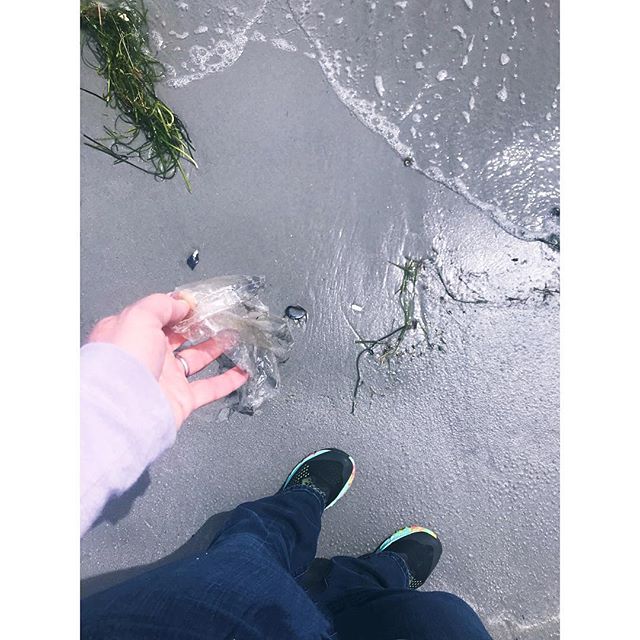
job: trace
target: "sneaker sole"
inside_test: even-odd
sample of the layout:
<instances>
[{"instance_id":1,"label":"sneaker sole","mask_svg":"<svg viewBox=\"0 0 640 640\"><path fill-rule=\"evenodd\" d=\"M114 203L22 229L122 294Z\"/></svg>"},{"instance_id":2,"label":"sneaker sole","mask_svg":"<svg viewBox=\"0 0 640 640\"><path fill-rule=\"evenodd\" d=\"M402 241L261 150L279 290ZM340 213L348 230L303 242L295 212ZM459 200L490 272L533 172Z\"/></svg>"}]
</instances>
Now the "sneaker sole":
<instances>
[{"instance_id":1,"label":"sneaker sole","mask_svg":"<svg viewBox=\"0 0 640 640\"><path fill-rule=\"evenodd\" d=\"M381 552L388 548L394 542L414 533L421 532L426 533L438 540L438 535L433 531L427 528L415 525L399 529L386 539L376 550L376 552Z\"/></svg>"},{"instance_id":2,"label":"sneaker sole","mask_svg":"<svg viewBox=\"0 0 640 640\"><path fill-rule=\"evenodd\" d=\"M325 510L326 510L333 506L343 497L350 487L354 480L356 469L355 463L352 457L348 453L347 455L352 465L352 473L342 489L334 500L329 504L325 506ZM297 464L286 479L281 489L282 490L286 487L288 483L300 468L302 466L309 461L326 452L330 451L330 449L323 449L315 452L306 457Z\"/></svg>"}]
</instances>

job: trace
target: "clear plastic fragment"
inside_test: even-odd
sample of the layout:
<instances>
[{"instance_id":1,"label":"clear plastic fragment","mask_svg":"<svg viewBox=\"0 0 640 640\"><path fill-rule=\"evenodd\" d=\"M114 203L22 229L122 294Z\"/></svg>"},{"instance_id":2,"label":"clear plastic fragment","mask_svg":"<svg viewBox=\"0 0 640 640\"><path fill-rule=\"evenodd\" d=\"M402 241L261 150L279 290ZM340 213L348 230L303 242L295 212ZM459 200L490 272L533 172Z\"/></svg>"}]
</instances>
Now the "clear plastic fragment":
<instances>
[{"instance_id":1,"label":"clear plastic fragment","mask_svg":"<svg viewBox=\"0 0 640 640\"><path fill-rule=\"evenodd\" d=\"M172 328L191 343L198 343L228 331L234 335L234 343L217 362L221 370L237 365L249 373L251 378L228 400L229 409L241 413L251 415L266 401L276 395L280 385L279 365L287 359L293 340L285 318L273 315L257 296L264 286L264 278L260 276L235 275L218 277L177 287L174 291L189 302L194 310L187 317Z\"/></svg>"}]
</instances>

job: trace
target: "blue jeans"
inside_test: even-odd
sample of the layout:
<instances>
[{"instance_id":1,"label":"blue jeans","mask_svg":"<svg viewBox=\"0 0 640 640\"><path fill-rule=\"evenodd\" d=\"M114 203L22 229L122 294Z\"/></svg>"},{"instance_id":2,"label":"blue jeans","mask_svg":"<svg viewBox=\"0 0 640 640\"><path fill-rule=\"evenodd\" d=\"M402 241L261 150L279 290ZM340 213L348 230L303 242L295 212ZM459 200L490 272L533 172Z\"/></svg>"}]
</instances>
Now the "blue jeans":
<instances>
[{"instance_id":1,"label":"blue jeans","mask_svg":"<svg viewBox=\"0 0 640 640\"><path fill-rule=\"evenodd\" d=\"M491 640L474 611L462 600L448 593L408 590L408 572L404 559L391 551L359 558L339 557L314 563L323 507L322 496L308 487L293 487L282 493L238 506L206 552L150 571L84 600L81 605L82 638L229 640L359 639L368 640Z\"/></svg>"}]
</instances>

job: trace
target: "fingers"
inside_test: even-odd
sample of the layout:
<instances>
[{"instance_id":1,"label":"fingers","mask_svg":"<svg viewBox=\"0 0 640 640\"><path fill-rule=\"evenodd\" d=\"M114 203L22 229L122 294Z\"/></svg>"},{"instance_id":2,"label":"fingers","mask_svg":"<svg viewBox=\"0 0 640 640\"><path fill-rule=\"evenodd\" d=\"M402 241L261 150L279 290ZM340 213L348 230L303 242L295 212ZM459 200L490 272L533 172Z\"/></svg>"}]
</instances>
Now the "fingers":
<instances>
[{"instance_id":1,"label":"fingers","mask_svg":"<svg viewBox=\"0 0 640 640\"><path fill-rule=\"evenodd\" d=\"M164 328L163 330L167 338L171 350L174 351L183 345L186 341L183 336L168 328Z\"/></svg>"},{"instance_id":2,"label":"fingers","mask_svg":"<svg viewBox=\"0 0 640 640\"><path fill-rule=\"evenodd\" d=\"M194 374L203 369L220 356L223 352L231 347L235 341L232 335L220 334L219 335L196 345L180 351L179 355L186 360L189 366L190 374Z\"/></svg>"},{"instance_id":3,"label":"fingers","mask_svg":"<svg viewBox=\"0 0 640 640\"><path fill-rule=\"evenodd\" d=\"M168 295L176 299L183 300L189 305L191 310L195 310L197 303L194 297L190 292L181 290L180 291L176 291Z\"/></svg>"},{"instance_id":4,"label":"fingers","mask_svg":"<svg viewBox=\"0 0 640 640\"><path fill-rule=\"evenodd\" d=\"M195 374L206 367L223 353L224 350L215 339L211 339L198 344L198 345L182 350L178 353L188 364L190 375Z\"/></svg>"},{"instance_id":5,"label":"fingers","mask_svg":"<svg viewBox=\"0 0 640 640\"><path fill-rule=\"evenodd\" d=\"M191 310L189 303L183 299L177 299L165 294L157 293L143 298L135 303L130 308L131 311L142 312L150 315L158 322L160 327L171 326L179 322L186 317Z\"/></svg>"},{"instance_id":6,"label":"fingers","mask_svg":"<svg viewBox=\"0 0 640 640\"><path fill-rule=\"evenodd\" d=\"M194 409L196 409L227 396L239 388L248 380L249 375L239 367L235 367L222 374L209 378L189 383L194 403Z\"/></svg>"}]
</instances>

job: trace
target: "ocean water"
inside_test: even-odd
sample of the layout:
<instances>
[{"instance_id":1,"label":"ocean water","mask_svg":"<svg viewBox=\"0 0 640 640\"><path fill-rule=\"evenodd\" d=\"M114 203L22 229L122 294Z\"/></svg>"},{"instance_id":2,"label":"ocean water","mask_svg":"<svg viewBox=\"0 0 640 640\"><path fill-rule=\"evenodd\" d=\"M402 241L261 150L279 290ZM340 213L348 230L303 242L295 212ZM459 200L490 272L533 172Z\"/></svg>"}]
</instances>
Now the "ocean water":
<instances>
[{"instance_id":1,"label":"ocean water","mask_svg":"<svg viewBox=\"0 0 640 640\"><path fill-rule=\"evenodd\" d=\"M295 55L304 55L315 60L339 100L368 128L383 137L408 166L463 196L504 231L525 241L539 241L554 249L559 249L559 3L527 0L404 0L399 2L314 0L222 0L213 4L204 0L163 2L149 2L153 46L168 69L168 85L178 88L229 68L237 61L250 41L263 42Z\"/></svg>"}]
</instances>

